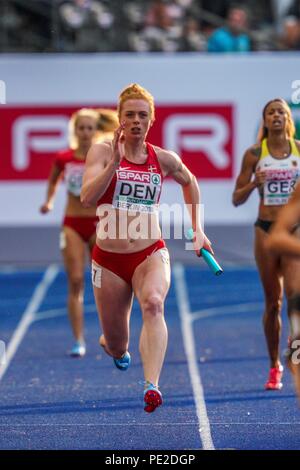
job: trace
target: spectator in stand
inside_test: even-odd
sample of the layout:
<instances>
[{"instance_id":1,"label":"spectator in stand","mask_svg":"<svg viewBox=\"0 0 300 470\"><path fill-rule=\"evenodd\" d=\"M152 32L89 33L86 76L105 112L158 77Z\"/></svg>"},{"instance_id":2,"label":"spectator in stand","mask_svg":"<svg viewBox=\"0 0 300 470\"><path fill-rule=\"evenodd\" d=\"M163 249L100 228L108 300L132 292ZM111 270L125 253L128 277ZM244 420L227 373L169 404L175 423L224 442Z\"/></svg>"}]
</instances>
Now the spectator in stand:
<instances>
[{"instance_id":1,"label":"spectator in stand","mask_svg":"<svg viewBox=\"0 0 300 470\"><path fill-rule=\"evenodd\" d=\"M75 50L79 52L94 52L108 50L112 41L112 28L114 21L114 17L107 5L97 0L71 0L63 2L59 8L59 12L65 37L63 43L64 50L69 51Z\"/></svg>"},{"instance_id":2,"label":"spectator in stand","mask_svg":"<svg viewBox=\"0 0 300 470\"><path fill-rule=\"evenodd\" d=\"M248 13L242 6L231 6L228 13L226 26L216 29L208 39L208 52L247 52L251 50L251 43L250 38L246 31L248 26Z\"/></svg>"},{"instance_id":3,"label":"spectator in stand","mask_svg":"<svg viewBox=\"0 0 300 470\"><path fill-rule=\"evenodd\" d=\"M291 5L287 12L287 16L296 16L300 21L300 0L294 0Z\"/></svg>"},{"instance_id":4,"label":"spectator in stand","mask_svg":"<svg viewBox=\"0 0 300 470\"><path fill-rule=\"evenodd\" d=\"M209 13L209 14L213 15L221 20L225 20L230 4L230 0L214 0L213 2L210 0L196 0L196 3L199 9L200 7L199 17L202 23L202 27L207 33L212 31L216 28L216 23L210 23L209 19L203 18L201 12Z\"/></svg>"},{"instance_id":5,"label":"spectator in stand","mask_svg":"<svg viewBox=\"0 0 300 470\"><path fill-rule=\"evenodd\" d=\"M300 21L294 16L290 16L283 19L282 24L282 34L279 38L279 42L278 49L284 51L300 51Z\"/></svg>"},{"instance_id":6,"label":"spectator in stand","mask_svg":"<svg viewBox=\"0 0 300 470\"><path fill-rule=\"evenodd\" d=\"M173 0L155 0L147 12L145 19L145 26L139 34L132 35L129 41L131 50L142 52L176 52L179 48L179 43L182 33L182 19L185 13L185 10ZM181 11L182 16L179 15Z\"/></svg>"},{"instance_id":7,"label":"spectator in stand","mask_svg":"<svg viewBox=\"0 0 300 470\"><path fill-rule=\"evenodd\" d=\"M206 38L199 28L199 25L196 19L192 17L188 17L184 24L183 31L179 44L179 51L207 51L207 43Z\"/></svg>"}]
</instances>

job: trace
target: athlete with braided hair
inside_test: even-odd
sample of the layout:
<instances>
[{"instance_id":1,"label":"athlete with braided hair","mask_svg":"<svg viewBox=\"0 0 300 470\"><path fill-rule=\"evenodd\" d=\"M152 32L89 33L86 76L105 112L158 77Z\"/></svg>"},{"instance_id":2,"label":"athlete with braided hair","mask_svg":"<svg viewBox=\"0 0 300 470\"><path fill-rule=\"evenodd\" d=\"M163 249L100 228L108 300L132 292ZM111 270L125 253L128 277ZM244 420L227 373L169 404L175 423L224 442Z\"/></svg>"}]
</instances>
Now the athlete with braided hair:
<instances>
[{"instance_id":1,"label":"athlete with braided hair","mask_svg":"<svg viewBox=\"0 0 300 470\"><path fill-rule=\"evenodd\" d=\"M265 309L263 319L264 329L270 360L270 367L269 376L265 386L265 390L280 390L282 386L282 380L283 367L280 360L279 345L281 330L281 311L284 288L288 303L288 312L290 317L295 309L294 296L298 291L300 282L300 260L291 258L279 253L271 253L267 246L270 228L277 221L281 209L288 201L299 178L300 172L300 143L294 139L295 128L290 108L283 99L277 98L268 102L263 109L263 124L259 133L259 143L254 145L247 150L243 159L241 172L238 177L233 195L233 204L237 206L245 202L256 187L259 191L260 199L258 218L255 223L255 257L265 295Z\"/></svg>"}]
</instances>

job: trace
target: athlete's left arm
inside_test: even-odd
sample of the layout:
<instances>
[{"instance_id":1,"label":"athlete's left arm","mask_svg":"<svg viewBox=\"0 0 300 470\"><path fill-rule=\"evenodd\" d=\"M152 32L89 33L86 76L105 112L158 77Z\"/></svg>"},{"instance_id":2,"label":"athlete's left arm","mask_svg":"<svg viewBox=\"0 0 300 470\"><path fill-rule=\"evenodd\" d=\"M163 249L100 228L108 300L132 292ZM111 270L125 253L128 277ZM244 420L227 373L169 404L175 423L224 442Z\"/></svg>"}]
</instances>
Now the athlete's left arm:
<instances>
[{"instance_id":1,"label":"athlete's left arm","mask_svg":"<svg viewBox=\"0 0 300 470\"><path fill-rule=\"evenodd\" d=\"M282 254L280 255L300 256L300 239L294 233L295 226L299 225L300 219L300 184L298 183L295 190L290 199L287 205L282 208L276 221L266 241L266 247L275 253Z\"/></svg>"},{"instance_id":2,"label":"athlete's left arm","mask_svg":"<svg viewBox=\"0 0 300 470\"><path fill-rule=\"evenodd\" d=\"M175 152L169 151L161 150L157 153L161 167L165 176L170 176L175 181L181 185L183 193L184 200L191 218L193 231L195 236L194 245L198 256L200 256L200 249L203 247L212 253L213 251L209 240L205 235L201 223L201 210L200 212L201 196L200 189L196 178L190 171Z\"/></svg>"}]
</instances>

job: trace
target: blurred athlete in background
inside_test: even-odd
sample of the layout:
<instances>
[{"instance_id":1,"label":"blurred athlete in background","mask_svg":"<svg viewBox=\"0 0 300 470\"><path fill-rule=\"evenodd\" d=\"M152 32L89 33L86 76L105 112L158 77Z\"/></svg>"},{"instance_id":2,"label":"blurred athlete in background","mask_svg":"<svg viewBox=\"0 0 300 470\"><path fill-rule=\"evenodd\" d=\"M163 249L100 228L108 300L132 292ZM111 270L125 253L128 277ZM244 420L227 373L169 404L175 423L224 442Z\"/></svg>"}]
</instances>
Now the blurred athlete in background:
<instances>
[{"instance_id":1,"label":"blurred athlete in background","mask_svg":"<svg viewBox=\"0 0 300 470\"><path fill-rule=\"evenodd\" d=\"M46 200L40 209L41 214L46 214L53 209L55 195L59 184L64 176L67 190L67 200L62 228L60 235L60 246L68 279L68 311L75 342L70 354L74 357L80 357L85 355L86 349L84 337L83 312L84 276L86 257L86 246L91 252L95 242L97 221L96 212L96 207L84 208L80 201L80 194L85 163L87 153L92 143L111 138L118 124L117 114L113 111L104 109L96 109L83 108L74 113L71 117L69 124L69 134L70 148L57 154L53 164L49 178Z\"/></svg>"},{"instance_id":2,"label":"blurred athlete in background","mask_svg":"<svg viewBox=\"0 0 300 470\"><path fill-rule=\"evenodd\" d=\"M270 359L270 367L269 376L265 386L266 390L281 390L283 367L280 360L279 346L281 331L281 311L284 289L287 297L289 316L294 311L295 304L293 299L299 288L300 282L300 259L293 259L280 253L271 253L267 246L270 228L278 218L281 208L287 203L299 177L300 163L300 143L294 139L295 128L290 108L283 99L279 98L267 103L263 110L263 123L259 135L259 143L252 146L245 153L242 164L242 168L237 180L233 196L233 204L237 206L245 202L255 188L258 188L260 199L258 218L255 223L255 258L264 290L265 302L265 309L263 319L264 330Z\"/></svg>"}]
</instances>

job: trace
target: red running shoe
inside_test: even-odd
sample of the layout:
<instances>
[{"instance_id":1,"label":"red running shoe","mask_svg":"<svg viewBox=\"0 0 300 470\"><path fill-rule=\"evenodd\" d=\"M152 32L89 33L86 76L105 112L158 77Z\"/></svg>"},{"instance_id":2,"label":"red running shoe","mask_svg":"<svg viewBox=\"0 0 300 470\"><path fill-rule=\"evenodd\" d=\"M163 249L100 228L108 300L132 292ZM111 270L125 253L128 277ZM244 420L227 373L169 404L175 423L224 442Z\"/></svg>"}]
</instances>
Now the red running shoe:
<instances>
[{"instance_id":1,"label":"red running shoe","mask_svg":"<svg viewBox=\"0 0 300 470\"><path fill-rule=\"evenodd\" d=\"M283 385L281 381L283 373L283 366L281 365L277 368L272 368L270 369L268 381L266 382L265 387L266 390L279 390L281 389Z\"/></svg>"},{"instance_id":2,"label":"red running shoe","mask_svg":"<svg viewBox=\"0 0 300 470\"><path fill-rule=\"evenodd\" d=\"M149 383L147 387L144 391L144 399L145 405L144 410L149 413L153 412L156 408L162 404L162 395L158 388L151 383Z\"/></svg>"}]
</instances>

